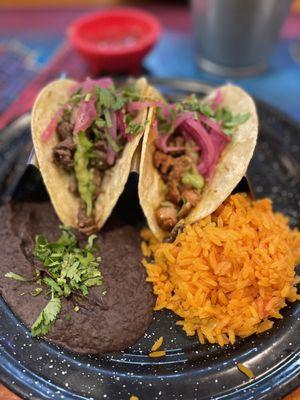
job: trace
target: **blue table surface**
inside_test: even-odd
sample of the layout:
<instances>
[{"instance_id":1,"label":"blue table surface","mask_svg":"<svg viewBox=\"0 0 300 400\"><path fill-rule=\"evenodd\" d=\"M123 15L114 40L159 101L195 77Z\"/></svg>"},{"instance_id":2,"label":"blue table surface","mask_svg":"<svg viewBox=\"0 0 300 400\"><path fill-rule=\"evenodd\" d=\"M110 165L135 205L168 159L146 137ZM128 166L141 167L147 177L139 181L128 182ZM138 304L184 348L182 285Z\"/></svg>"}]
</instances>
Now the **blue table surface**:
<instances>
[{"instance_id":1,"label":"blue table surface","mask_svg":"<svg viewBox=\"0 0 300 400\"><path fill-rule=\"evenodd\" d=\"M265 72L259 75L252 77L240 79L226 79L215 76L200 70L196 62L194 43L191 34L187 34L180 31L172 31L170 30L165 32L157 46L147 58L145 61L145 65L154 76L161 77L175 77L194 78L217 84L221 84L228 81L233 82L243 87L253 95L269 103L287 113L300 121L300 66L296 64L291 55L292 46L300 45L300 39L283 39L278 42L269 61L269 67Z\"/></svg>"},{"instance_id":2,"label":"blue table surface","mask_svg":"<svg viewBox=\"0 0 300 400\"><path fill-rule=\"evenodd\" d=\"M200 70L196 62L194 43L191 33L187 33L182 30L175 30L167 29L163 33L159 42L144 61L144 65L151 75L158 77L177 77L199 79L210 83L219 84L230 81L235 83L243 87L253 95L277 107L291 116L300 121L300 67L294 60L291 54L291 49L295 46L300 46L300 39L282 39L278 42L272 55L269 61L269 68L262 74L252 77L240 79L226 79L215 76ZM0 44L6 44L15 39L23 46L34 54L34 67L38 71L49 62L58 48L64 37L53 34L49 35L38 36L31 34L22 34L20 37L0 36ZM16 85L18 77L14 78Z\"/></svg>"}]
</instances>

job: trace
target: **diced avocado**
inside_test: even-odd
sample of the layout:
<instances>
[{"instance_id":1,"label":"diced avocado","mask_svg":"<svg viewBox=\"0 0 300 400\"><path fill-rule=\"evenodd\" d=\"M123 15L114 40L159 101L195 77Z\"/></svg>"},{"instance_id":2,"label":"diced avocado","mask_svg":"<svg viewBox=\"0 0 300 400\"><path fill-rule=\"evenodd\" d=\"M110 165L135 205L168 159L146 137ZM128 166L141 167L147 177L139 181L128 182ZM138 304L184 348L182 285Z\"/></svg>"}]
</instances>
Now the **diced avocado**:
<instances>
[{"instance_id":1,"label":"diced avocado","mask_svg":"<svg viewBox=\"0 0 300 400\"><path fill-rule=\"evenodd\" d=\"M189 171L184 174L182 178L182 183L185 185L189 185L196 189L200 189L204 187L205 181L202 175L194 171Z\"/></svg>"}]
</instances>

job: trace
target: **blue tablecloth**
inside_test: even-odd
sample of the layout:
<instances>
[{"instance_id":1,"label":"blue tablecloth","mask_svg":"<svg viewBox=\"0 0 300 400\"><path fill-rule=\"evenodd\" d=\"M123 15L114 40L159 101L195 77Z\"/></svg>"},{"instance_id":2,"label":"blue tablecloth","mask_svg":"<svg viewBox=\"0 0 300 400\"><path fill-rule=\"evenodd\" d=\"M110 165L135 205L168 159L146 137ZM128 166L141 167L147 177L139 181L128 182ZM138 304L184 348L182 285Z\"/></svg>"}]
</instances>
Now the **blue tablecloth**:
<instances>
[{"instance_id":1,"label":"blue tablecloth","mask_svg":"<svg viewBox=\"0 0 300 400\"><path fill-rule=\"evenodd\" d=\"M39 85L35 85L35 90L27 89L30 93L25 99L28 104L27 110L23 108L24 96L20 97L31 81L37 78L42 70L47 66L51 65L55 53L65 39L66 28L70 22L82 14L84 10L41 10L0 12L0 123L2 127L12 119L16 118L17 114L29 110ZM300 121L300 16L293 16L291 20L285 25L293 27L278 43L271 57L268 70L260 75L245 79L236 79L232 81L248 90L251 94L272 104ZM172 7L162 9L157 6L154 13L160 17L165 29L158 44L144 61L144 65L151 75L159 77L175 77L196 78L213 83L220 84L228 80L204 72L199 69L196 62L194 43L192 36L189 11L187 7ZM71 59L66 55L61 60L51 80L65 70L70 74L70 66L73 65L72 73L76 77L81 75L76 73L81 61L78 56ZM293 51L298 52L298 57L291 56ZM43 79L38 84L43 85L48 79ZM81 71L85 76L87 72L84 67Z\"/></svg>"},{"instance_id":2,"label":"blue tablecloth","mask_svg":"<svg viewBox=\"0 0 300 400\"><path fill-rule=\"evenodd\" d=\"M271 57L268 69L263 74L253 77L229 80L243 87L253 95L279 108L300 121L300 65L296 64L291 55L291 51L295 45L300 47L300 40L295 39L291 40L286 39L279 41ZM155 76L162 77L174 77L197 78L208 82L220 84L228 81L228 79L220 78L200 70L196 62L194 44L192 36L179 31L166 31L158 45L145 61L145 65L150 72Z\"/></svg>"}]
</instances>

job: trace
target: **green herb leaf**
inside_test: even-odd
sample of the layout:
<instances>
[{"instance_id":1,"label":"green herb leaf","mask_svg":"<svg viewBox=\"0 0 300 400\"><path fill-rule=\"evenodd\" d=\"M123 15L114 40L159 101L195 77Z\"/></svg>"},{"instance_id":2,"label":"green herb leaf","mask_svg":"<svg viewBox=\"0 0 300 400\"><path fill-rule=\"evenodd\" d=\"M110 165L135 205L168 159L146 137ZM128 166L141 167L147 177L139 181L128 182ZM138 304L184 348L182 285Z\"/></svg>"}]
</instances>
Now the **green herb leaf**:
<instances>
[{"instance_id":1,"label":"green herb leaf","mask_svg":"<svg viewBox=\"0 0 300 400\"><path fill-rule=\"evenodd\" d=\"M97 237L97 235L93 234L89 236L88 239L88 243L86 247L86 250L88 250L92 251L93 249L93 245L94 241Z\"/></svg>"},{"instance_id":2,"label":"green herb leaf","mask_svg":"<svg viewBox=\"0 0 300 400\"><path fill-rule=\"evenodd\" d=\"M13 279L13 280L25 282L29 280L20 275L13 272L9 272L4 275L7 278Z\"/></svg>"},{"instance_id":3,"label":"green herb leaf","mask_svg":"<svg viewBox=\"0 0 300 400\"><path fill-rule=\"evenodd\" d=\"M136 83L136 81L133 81L124 88L123 92L123 96L128 100L133 101L137 101L141 99L141 96L137 90Z\"/></svg>"},{"instance_id":4,"label":"green herb leaf","mask_svg":"<svg viewBox=\"0 0 300 400\"><path fill-rule=\"evenodd\" d=\"M79 101L80 103L83 97L83 95L81 93L77 92L78 93L73 94L71 98L68 102L69 104L74 105L75 105L79 104ZM69 112L71 111L69 110L68 110Z\"/></svg>"},{"instance_id":5,"label":"green herb leaf","mask_svg":"<svg viewBox=\"0 0 300 400\"><path fill-rule=\"evenodd\" d=\"M109 110L105 110L104 112L105 122L106 120L106 125L109 129L110 128L112 127L112 123L110 114Z\"/></svg>"},{"instance_id":6,"label":"green herb leaf","mask_svg":"<svg viewBox=\"0 0 300 400\"><path fill-rule=\"evenodd\" d=\"M114 106L116 101L114 96L110 90L98 87L98 98L99 104L102 108L107 109L113 109Z\"/></svg>"},{"instance_id":7,"label":"green herb leaf","mask_svg":"<svg viewBox=\"0 0 300 400\"><path fill-rule=\"evenodd\" d=\"M105 137L108 143L111 147L113 150L114 151L117 153L121 150L121 148L115 141L111 136L107 130L106 128L104 131L104 133Z\"/></svg>"},{"instance_id":8,"label":"green herb leaf","mask_svg":"<svg viewBox=\"0 0 300 400\"><path fill-rule=\"evenodd\" d=\"M112 109L115 111L119 110L120 109L125 105L126 101L126 99L121 96L117 96L117 98L114 105L113 105Z\"/></svg>"},{"instance_id":9,"label":"green herb leaf","mask_svg":"<svg viewBox=\"0 0 300 400\"><path fill-rule=\"evenodd\" d=\"M131 121L127 126L125 132L128 134L135 136L141 133L144 125L137 123L136 123L133 121Z\"/></svg>"},{"instance_id":10,"label":"green herb leaf","mask_svg":"<svg viewBox=\"0 0 300 400\"><path fill-rule=\"evenodd\" d=\"M228 135L232 135L236 127L242 124L248 120L250 116L250 113L242 114L238 114L234 115L228 108L224 107L220 107L216 110L212 109L210 103L203 103L199 101L195 95L191 95L185 99L181 103L177 103L176 106L177 113L186 111L193 112L195 120L199 120L199 113L211 119L221 122L223 132ZM163 128L164 132L167 132L166 128L164 125ZM160 132L160 125L159 130Z\"/></svg>"},{"instance_id":11,"label":"green herb leaf","mask_svg":"<svg viewBox=\"0 0 300 400\"><path fill-rule=\"evenodd\" d=\"M41 287L36 287L34 291L30 293L33 297L35 297L41 294L43 290Z\"/></svg>"},{"instance_id":12,"label":"green herb leaf","mask_svg":"<svg viewBox=\"0 0 300 400\"><path fill-rule=\"evenodd\" d=\"M66 227L61 227L62 231L61 237L55 242L49 243L45 237L40 235L36 236L35 256L47 267L48 275L43 278L43 283L50 287L52 292L58 297L67 296L74 291L80 291L84 294L87 294L87 287L98 285L102 285L102 277L99 268L100 258L95 258L93 245L96 235L92 235L88 238L88 242L85 248L79 248L77 242L75 235Z\"/></svg>"},{"instance_id":13,"label":"green herb leaf","mask_svg":"<svg viewBox=\"0 0 300 400\"><path fill-rule=\"evenodd\" d=\"M43 280L44 283L51 288L53 293L57 293L58 296L62 296L63 294L63 292L59 285L51 278L49 277L45 277Z\"/></svg>"},{"instance_id":14,"label":"green herb leaf","mask_svg":"<svg viewBox=\"0 0 300 400\"><path fill-rule=\"evenodd\" d=\"M69 228L61 225L62 232L61 236L56 242L49 242L45 236L41 235L36 235L35 249L34 254L37 259L42 262L47 271L41 270L36 272L36 279L40 281L49 288L52 295L52 299L38 317L32 328L32 336L41 336L47 333L51 324L53 323L60 310L60 298L69 296L73 293L81 292L83 295L87 295L89 287L102 285L102 276L99 269L100 257L97 257L93 254L95 250L93 246L97 235L92 235L88 238L88 242L84 248L79 247L77 241L76 237ZM32 295L34 296L41 293L42 288L36 288Z\"/></svg>"},{"instance_id":15,"label":"green herb leaf","mask_svg":"<svg viewBox=\"0 0 300 400\"><path fill-rule=\"evenodd\" d=\"M40 336L44 336L49 330L52 324L57 318L60 312L61 308L61 301L59 298L53 297L45 307L39 315L36 320L31 327L31 333L33 337Z\"/></svg>"}]
</instances>

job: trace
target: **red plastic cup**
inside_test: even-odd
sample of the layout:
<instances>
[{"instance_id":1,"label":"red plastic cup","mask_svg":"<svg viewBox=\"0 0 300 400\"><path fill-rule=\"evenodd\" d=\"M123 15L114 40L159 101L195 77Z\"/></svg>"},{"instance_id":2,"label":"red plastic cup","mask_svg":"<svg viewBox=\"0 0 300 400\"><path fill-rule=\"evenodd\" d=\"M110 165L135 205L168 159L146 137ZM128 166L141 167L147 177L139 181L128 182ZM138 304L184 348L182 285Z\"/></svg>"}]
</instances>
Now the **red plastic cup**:
<instances>
[{"instance_id":1,"label":"red plastic cup","mask_svg":"<svg viewBox=\"0 0 300 400\"><path fill-rule=\"evenodd\" d=\"M71 42L74 47L79 53L89 64L93 72L100 72L110 73L125 72L134 73L138 71L141 65L142 60L151 49L157 41L160 34L161 28L157 19L149 13L133 8L115 8L89 14L80 18L73 22L68 30L68 34Z\"/></svg>"}]
</instances>

